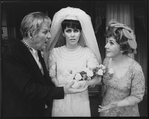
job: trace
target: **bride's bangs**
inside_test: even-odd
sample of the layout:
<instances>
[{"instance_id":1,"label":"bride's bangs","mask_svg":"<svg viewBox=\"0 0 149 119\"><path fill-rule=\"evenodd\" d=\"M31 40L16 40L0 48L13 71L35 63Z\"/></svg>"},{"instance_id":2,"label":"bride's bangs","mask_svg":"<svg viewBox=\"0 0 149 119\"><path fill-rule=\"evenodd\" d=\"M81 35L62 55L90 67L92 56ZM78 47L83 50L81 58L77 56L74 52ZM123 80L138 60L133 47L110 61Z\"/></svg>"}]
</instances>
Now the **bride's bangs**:
<instances>
[{"instance_id":1,"label":"bride's bangs","mask_svg":"<svg viewBox=\"0 0 149 119\"><path fill-rule=\"evenodd\" d=\"M63 29L63 32L66 27L75 29L79 29L81 31L82 30L80 22L77 20L64 20L62 23L62 31Z\"/></svg>"}]
</instances>

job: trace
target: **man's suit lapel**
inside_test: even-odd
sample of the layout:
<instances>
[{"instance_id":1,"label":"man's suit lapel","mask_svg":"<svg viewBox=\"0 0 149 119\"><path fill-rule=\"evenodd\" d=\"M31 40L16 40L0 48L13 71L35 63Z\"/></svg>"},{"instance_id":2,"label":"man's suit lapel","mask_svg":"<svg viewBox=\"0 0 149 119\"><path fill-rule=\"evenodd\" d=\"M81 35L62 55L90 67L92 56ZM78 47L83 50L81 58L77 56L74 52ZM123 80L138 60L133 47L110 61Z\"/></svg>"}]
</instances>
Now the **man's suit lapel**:
<instances>
[{"instance_id":1,"label":"man's suit lapel","mask_svg":"<svg viewBox=\"0 0 149 119\"><path fill-rule=\"evenodd\" d=\"M21 48L22 50L23 48L24 54L21 55L24 55L25 59L27 58L28 63L33 67L31 68L35 68L34 69L37 73L37 75L41 78L39 79L43 82L46 82L47 84L54 85L49 76L49 72L47 70L45 65L44 60L45 59L41 58L41 62L43 66L42 65L44 72L44 73L43 75L35 60L28 48L21 42L19 42L19 44Z\"/></svg>"},{"instance_id":2,"label":"man's suit lapel","mask_svg":"<svg viewBox=\"0 0 149 119\"><path fill-rule=\"evenodd\" d=\"M21 55L25 55L24 56L27 60L27 61L30 65L33 69L34 67L35 72L37 72L37 76L38 74L41 78L43 75L35 60L28 48L21 42L19 43L21 48L23 49L24 54ZM40 79L43 80L43 79L44 78Z\"/></svg>"}]
</instances>

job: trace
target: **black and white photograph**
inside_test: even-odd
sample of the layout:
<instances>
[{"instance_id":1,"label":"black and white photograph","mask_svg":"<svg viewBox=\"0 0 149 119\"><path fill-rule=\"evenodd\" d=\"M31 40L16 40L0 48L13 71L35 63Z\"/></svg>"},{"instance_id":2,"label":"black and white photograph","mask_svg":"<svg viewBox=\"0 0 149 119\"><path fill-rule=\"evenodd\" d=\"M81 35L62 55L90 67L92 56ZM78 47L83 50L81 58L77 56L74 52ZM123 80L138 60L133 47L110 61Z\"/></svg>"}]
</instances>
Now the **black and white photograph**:
<instances>
[{"instance_id":1,"label":"black and white photograph","mask_svg":"<svg viewBox=\"0 0 149 119\"><path fill-rule=\"evenodd\" d=\"M0 106L0 118L5 119L40 118L65 117L73 118L94 117L98 118L107 117L148 117L148 59L149 19L149 0L25 0L1 0L0 5L0 16L1 34L0 43L1 47L0 52Z\"/></svg>"}]
</instances>

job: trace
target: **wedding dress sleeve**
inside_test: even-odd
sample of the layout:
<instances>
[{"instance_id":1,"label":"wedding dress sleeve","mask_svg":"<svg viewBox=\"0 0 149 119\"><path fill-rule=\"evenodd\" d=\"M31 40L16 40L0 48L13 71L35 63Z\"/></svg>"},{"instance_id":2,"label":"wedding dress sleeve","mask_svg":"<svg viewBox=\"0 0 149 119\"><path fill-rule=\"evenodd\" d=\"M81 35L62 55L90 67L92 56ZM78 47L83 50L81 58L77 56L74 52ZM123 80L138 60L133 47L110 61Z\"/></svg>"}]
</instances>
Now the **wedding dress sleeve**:
<instances>
[{"instance_id":1,"label":"wedding dress sleeve","mask_svg":"<svg viewBox=\"0 0 149 119\"><path fill-rule=\"evenodd\" d=\"M88 54L87 59L87 67L88 67L92 69L98 66L99 66L99 64L96 57L92 51L88 48L86 49L88 53L86 54Z\"/></svg>"},{"instance_id":2,"label":"wedding dress sleeve","mask_svg":"<svg viewBox=\"0 0 149 119\"><path fill-rule=\"evenodd\" d=\"M58 85L58 82L56 77L57 77L56 73L57 74L56 70L57 72L56 67L57 67L56 64L56 57L54 55L54 50L55 49L51 50L49 57L49 63L48 61L49 67L49 74L51 78L53 83L56 85Z\"/></svg>"}]
</instances>

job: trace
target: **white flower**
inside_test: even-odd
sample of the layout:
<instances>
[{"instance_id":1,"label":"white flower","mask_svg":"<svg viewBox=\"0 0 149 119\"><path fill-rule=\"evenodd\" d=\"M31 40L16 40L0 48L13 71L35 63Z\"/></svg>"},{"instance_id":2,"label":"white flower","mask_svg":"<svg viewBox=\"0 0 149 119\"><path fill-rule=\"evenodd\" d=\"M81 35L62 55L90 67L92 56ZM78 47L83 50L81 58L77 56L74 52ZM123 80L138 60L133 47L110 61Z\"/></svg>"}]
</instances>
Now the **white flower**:
<instances>
[{"instance_id":1,"label":"white flower","mask_svg":"<svg viewBox=\"0 0 149 119\"><path fill-rule=\"evenodd\" d=\"M111 67L108 72L110 74L114 74L114 71Z\"/></svg>"},{"instance_id":2,"label":"white flower","mask_svg":"<svg viewBox=\"0 0 149 119\"><path fill-rule=\"evenodd\" d=\"M103 75L103 73L104 73L102 69L99 69L97 73L99 75Z\"/></svg>"},{"instance_id":3,"label":"white flower","mask_svg":"<svg viewBox=\"0 0 149 119\"><path fill-rule=\"evenodd\" d=\"M82 77L80 73L78 73L75 75L75 79L78 81L82 79Z\"/></svg>"},{"instance_id":4,"label":"white flower","mask_svg":"<svg viewBox=\"0 0 149 119\"><path fill-rule=\"evenodd\" d=\"M92 77L94 75L92 70L87 70L87 75L88 77Z\"/></svg>"},{"instance_id":5,"label":"white flower","mask_svg":"<svg viewBox=\"0 0 149 119\"><path fill-rule=\"evenodd\" d=\"M101 64L100 63L99 68L100 68L104 70L107 68L103 65Z\"/></svg>"}]
</instances>

